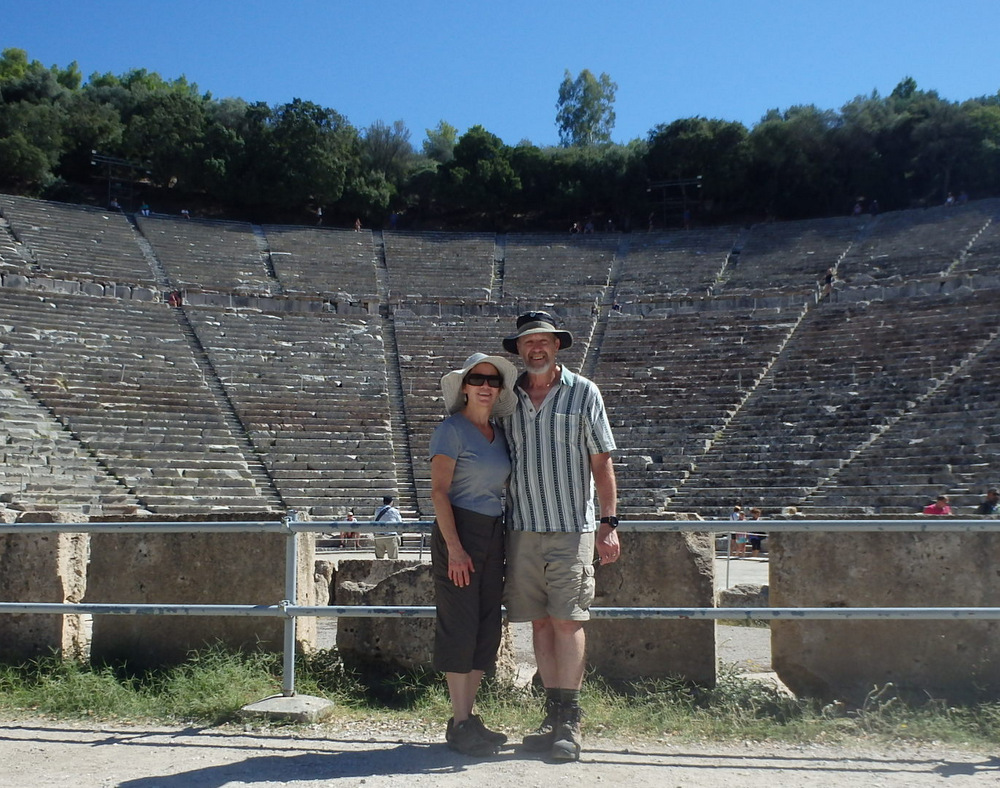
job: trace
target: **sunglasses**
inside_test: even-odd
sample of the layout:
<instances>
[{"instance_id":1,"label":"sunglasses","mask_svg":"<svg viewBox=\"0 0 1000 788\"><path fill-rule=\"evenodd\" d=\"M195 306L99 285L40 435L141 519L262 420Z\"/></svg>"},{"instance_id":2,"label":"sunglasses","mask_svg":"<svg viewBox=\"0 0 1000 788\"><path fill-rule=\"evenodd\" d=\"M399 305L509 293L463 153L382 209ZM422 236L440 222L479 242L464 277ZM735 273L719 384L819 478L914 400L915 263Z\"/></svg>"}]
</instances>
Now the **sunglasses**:
<instances>
[{"instance_id":1,"label":"sunglasses","mask_svg":"<svg viewBox=\"0 0 1000 788\"><path fill-rule=\"evenodd\" d=\"M492 388L497 389L501 388L503 384L503 378L499 375L490 375L478 373L470 373L464 378L463 383L474 387L478 387L486 383Z\"/></svg>"}]
</instances>

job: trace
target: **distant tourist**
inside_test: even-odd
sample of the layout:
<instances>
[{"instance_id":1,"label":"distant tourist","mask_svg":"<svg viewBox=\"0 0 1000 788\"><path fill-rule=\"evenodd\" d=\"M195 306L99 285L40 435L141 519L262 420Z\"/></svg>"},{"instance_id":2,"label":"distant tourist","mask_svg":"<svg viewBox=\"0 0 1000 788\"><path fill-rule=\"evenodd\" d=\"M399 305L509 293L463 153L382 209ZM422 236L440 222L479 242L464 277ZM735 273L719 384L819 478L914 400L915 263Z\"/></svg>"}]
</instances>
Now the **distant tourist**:
<instances>
[{"instance_id":1,"label":"distant tourist","mask_svg":"<svg viewBox=\"0 0 1000 788\"><path fill-rule=\"evenodd\" d=\"M977 506L977 513L983 515L989 515L1000 514L1000 492L995 488L991 488L986 494L985 499Z\"/></svg>"},{"instance_id":2,"label":"distant tourist","mask_svg":"<svg viewBox=\"0 0 1000 788\"><path fill-rule=\"evenodd\" d=\"M360 218L356 218L354 225L354 228L356 232L360 232L362 229L362 223Z\"/></svg>"},{"instance_id":3,"label":"distant tourist","mask_svg":"<svg viewBox=\"0 0 1000 788\"><path fill-rule=\"evenodd\" d=\"M952 512L949 502L948 496L943 494L938 496L935 502L927 505L923 510L923 513L929 515L950 515Z\"/></svg>"},{"instance_id":4,"label":"distant tourist","mask_svg":"<svg viewBox=\"0 0 1000 788\"><path fill-rule=\"evenodd\" d=\"M752 556L759 556L762 551L762 541L767 537L767 533L755 532L748 532L748 542ZM762 509L755 507L750 510L750 521L756 521L763 520Z\"/></svg>"},{"instance_id":5,"label":"distant tourist","mask_svg":"<svg viewBox=\"0 0 1000 788\"><path fill-rule=\"evenodd\" d=\"M387 558L396 560L399 556L400 535L396 532L389 533L378 533L373 536L375 555L377 559ZM400 511L393 505L394 497L386 494L383 498L382 506L375 510L374 521L378 523L402 523Z\"/></svg>"},{"instance_id":6,"label":"distant tourist","mask_svg":"<svg viewBox=\"0 0 1000 788\"><path fill-rule=\"evenodd\" d=\"M359 543L360 534L355 531L345 531L340 533L341 545L345 547L352 546L357 548ZM349 510L345 517L345 521L349 523L356 523L357 521L355 514L353 510Z\"/></svg>"}]
</instances>

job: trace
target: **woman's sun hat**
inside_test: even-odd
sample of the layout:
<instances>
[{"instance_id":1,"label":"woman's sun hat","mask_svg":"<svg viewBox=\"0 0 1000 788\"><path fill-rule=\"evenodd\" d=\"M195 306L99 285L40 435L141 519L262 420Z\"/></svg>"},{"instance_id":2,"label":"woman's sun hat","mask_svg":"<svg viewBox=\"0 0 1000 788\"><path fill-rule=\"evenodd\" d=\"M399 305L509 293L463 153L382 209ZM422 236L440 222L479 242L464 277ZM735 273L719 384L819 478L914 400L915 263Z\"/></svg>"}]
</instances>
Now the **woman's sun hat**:
<instances>
[{"instance_id":1,"label":"woman's sun hat","mask_svg":"<svg viewBox=\"0 0 1000 788\"><path fill-rule=\"evenodd\" d=\"M557 327L555 318L547 312L541 311L531 311L518 316L516 323L517 333L504 339L503 346L506 351L514 355L518 355L517 341L520 337L532 334L543 333L552 333L559 339L559 350L565 350L572 345L573 339L570 332Z\"/></svg>"},{"instance_id":2,"label":"woman's sun hat","mask_svg":"<svg viewBox=\"0 0 1000 788\"><path fill-rule=\"evenodd\" d=\"M514 386L518 373L514 365L505 358L477 352L471 355L465 362L462 368L448 372L441 379L441 385L445 407L449 416L464 408L466 398L462 391L463 380L472 368L483 362L494 366L503 379L499 396L493 406L492 415L497 417L511 414L515 409L517 402Z\"/></svg>"}]
</instances>

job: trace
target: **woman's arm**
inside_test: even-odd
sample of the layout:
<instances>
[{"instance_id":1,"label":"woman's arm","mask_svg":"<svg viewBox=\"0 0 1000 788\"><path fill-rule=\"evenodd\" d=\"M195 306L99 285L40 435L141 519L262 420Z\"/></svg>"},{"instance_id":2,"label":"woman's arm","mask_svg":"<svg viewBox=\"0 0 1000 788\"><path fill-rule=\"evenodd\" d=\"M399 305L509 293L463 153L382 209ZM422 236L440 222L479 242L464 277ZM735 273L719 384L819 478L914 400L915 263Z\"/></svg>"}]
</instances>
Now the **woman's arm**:
<instances>
[{"instance_id":1,"label":"woman's arm","mask_svg":"<svg viewBox=\"0 0 1000 788\"><path fill-rule=\"evenodd\" d=\"M469 585L470 575L474 570L471 558L464 549L459 538L448 493L453 479L456 462L453 458L437 453L431 460L431 496L438 528L447 547L448 559L448 574L456 586L463 587Z\"/></svg>"}]
</instances>

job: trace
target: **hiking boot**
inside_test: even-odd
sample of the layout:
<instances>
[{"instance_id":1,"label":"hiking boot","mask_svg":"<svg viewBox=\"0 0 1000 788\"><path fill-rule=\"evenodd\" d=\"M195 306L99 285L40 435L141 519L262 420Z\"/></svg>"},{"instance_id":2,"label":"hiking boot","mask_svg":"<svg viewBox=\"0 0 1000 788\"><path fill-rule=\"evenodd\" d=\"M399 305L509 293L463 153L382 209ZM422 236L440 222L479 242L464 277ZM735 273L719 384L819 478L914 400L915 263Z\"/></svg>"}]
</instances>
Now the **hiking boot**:
<instances>
[{"instance_id":1,"label":"hiking boot","mask_svg":"<svg viewBox=\"0 0 1000 788\"><path fill-rule=\"evenodd\" d=\"M580 725L582 710L578 705L570 706L562 706L558 723L555 730L551 752L552 759L564 761L579 761L582 744L582 739Z\"/></svg>"},{"instance_id":2,"label":"hiking boot","mask_svg":"<svg viewBox=\"0 0 1000 788\"><path fill-rule=\"evenodd\" d=\"M498 751L498 745L486 739L477 726L471 719L456 724L451 718L446 731L446 741L449 748L464 755L476 757L485 757L496 755Z\"/></svg>"},{"instance_id":3,"label":"hiking boot","mask_svg":"<svg viewBox=\"0 0 1000 788\"><path fill-rule=\"evenodd\" d=\"M488 729L478 715L470 714L469 721L477 727L483 738L499 747L507 743L508 738L504 733Z\"/></svg>"},{"instance_id":4,"label":"hiking boot","mask_svg":"<svg viewBox=\"0 0 1000 788\"><path fill-rule=\"evenodd\" d=\"M559 703L548 699L545 706L546 715L539 727L533 732L523 736L523 747L530 751L540 751L549 750L553 745L555 738L555 733L559 720Z\"/></svg>"}]
</instances>

